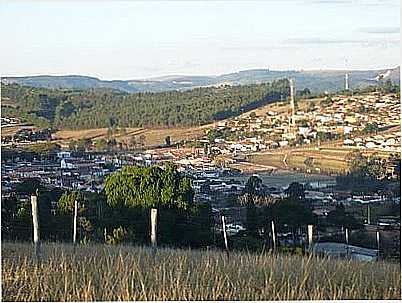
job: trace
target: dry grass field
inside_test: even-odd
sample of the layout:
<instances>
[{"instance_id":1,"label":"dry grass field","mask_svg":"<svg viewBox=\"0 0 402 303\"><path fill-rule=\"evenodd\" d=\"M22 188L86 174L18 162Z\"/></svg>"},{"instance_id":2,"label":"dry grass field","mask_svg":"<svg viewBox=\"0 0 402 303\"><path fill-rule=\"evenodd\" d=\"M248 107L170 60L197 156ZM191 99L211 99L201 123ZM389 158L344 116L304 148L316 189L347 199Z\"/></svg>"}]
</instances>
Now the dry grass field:
<instances>
[{"instance_id":1,"label":"dry grass field","mask_svg":"<svg viewBox=\"0 0 402 303\"><path fill-rule=\"evenodd\" d=\"M291 150L286 151L282 150L277 152L263 153L256 154L251 156L248 160L252 163L264 165L271 165L283 169L290 169L294 168L305 169L309 169L313 170L318 167L321 171L342 172L348 169L348 165L343 155L341 156L328 155L324 152L315 152ZM305 161L310 157L314 158L312 166L308 167L306 166Z\"/></svg>"},{"instance_id":2,"label":"dry grass field","mask_svg":"<svg viewBox=\"0 0 402 303\"><path fill-rule=\"evenodd\" d=\"M319 150L314 147L303 147L283 149L257 153L249 157L251 163L270 166L274 166L282 169L297 168L304 169L308 168L304 161L310 157L313 158L313 164L310 168L320 168L322 171L329 170L333 172L343 172L348 169L348 165L347 158L349 154L357 150L357 149L345 147L327 143L326 145L322 145ZM388 151L366 150L358 150L365 155L371 155L375 153L382 157L388 157L393 153ZM284 162L285 158L286 165Z\"/></svg>"},{"instance_id":3,"label":"dry grass field","mask_svg":"<svg viewBox=\"0 0 402 303\"><path fill-rule=\"evenodd\" d=\"M244 113L239 116L241 118L245 118L249 116L251 112L255 112L257 116L264 116L270 111L281 113L290 112L291 108L290 107L289 101L285 102L283 101L281 102L277 102L266 105L253 110L248 111ZM310 103L317 104L325 98L315 98L313 99L301 99L297 101L298 107L301 110L307 110L308 107Z\"/></svg>"},{"instance_id":4,"label":"dry grass field","mask_svg":"<svg viewBox=\"0 0 402 303\"><path fill-rule=\"evenodd\" d=\"M143 134L145 137L145 142L146 146L152 146L164 144L166 136L170 136L172 143L184 140L189 140L197 138L205 134L206 129L212 126L209 125L199 127L177 128L146 129L148 128L126 128L126 133L116 133L114 136L118 142L125 142L129 140L133 137L139 138ZM87 139L98 140L107 138L108 128L99 128L97 129L75 130L62 130L55 133L53 138L61 143L69 144L67 143L72 140Z\"/></svg>"},{"instance_id":5,"label":"dry grass field","mask_svg":"<svg viewBox=\"0 0 402 303\"><path fill-rule=\"evenodd\" d=\"M32 257L32 248L31 244L2 243L2 301L95 301L181 300L306 300L401 299L401 278L400 265L382 262L370 263L306 256L236 253L232 253L229 260L222 251L212 251L165 249L152 250L148 248L121 246L115 247L98 245L77 247L75 251L71 245L55 244L46 244L42 246L42 257L40 263L35 263Z\"/></svg>"},{"instance_id":6,"label":"dry grass field","mask_svg":"<svg viewBox=\"0 0 402 303\"><path fill-rule=\"evenodd\" d=\"M1 136L11 136L15 135L18 131L25 129L30 130L37 130L40 128L30 125L16 125L18 126L2 127L1 130Z\"/></svg>"}]
</instances>

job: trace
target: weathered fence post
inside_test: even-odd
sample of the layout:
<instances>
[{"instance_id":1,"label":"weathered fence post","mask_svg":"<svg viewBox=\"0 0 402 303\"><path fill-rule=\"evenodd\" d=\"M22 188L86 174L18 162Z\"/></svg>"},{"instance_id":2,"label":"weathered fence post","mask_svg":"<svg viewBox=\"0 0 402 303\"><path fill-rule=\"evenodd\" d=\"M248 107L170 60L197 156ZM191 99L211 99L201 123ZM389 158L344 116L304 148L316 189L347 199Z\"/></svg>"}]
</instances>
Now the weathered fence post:
<instances>
[{"instance_id":1,"label":"weathered fence post","mask_svg":"<svg viewBox=\"0 0 402 303\"><path fill-rule=\"evenodd\" d=\"M378 254L378 259L380 256L380 232L377 228L376 235L377 246Z\"/></svg>"},{"instance_id":2,"label":"weathered fence post","mask_svg":"<svg viewBox=\"0 0 402 303\"><path fill-rule=\"evenodd\" d=\"M313 250L313 225L308 225L308 248L310 252Z\"/></svg>"},{"instance_id":3,"label":"weathered fence post","mask_svg":"<svg viewBox=\"0 0 402 303\"><path fill-rule=\"evenodd\" d=\"M31 197L32 221L33 219L33 238L35 254L35 258L39 260L39 248L40 242L39 244L40 238L39 220L38 215L38 202L37 191L36 194L32 194Z\"/></svg>"},{"instance_id":4,"label":"weathered fence post","mask_svg":"<svg viewBox=\"0 0 402 303\"><path fill-rule=\"evenodd\" d=\"M222 222L222 226L224 239L225 248L227 255L228 259L229 257L229 252L227 236L226 228L225 217L223 214L221 217Z\"/></svg>"},{"instance_id":5,"label":"weathered fence post","mask_svg":"<svg viewBox=\"0 0 402 303\"><path fill-rule=\"evenodd\" d=\"M271 221L271 229L272 235L273 247L273 251L276 251L276 241L275 226L274 221Z\"/></svg>"},{"instance_id":6,"label":"weathered fence post","mask_svg":"<svg viewBox=\"0 0 402 303\"><path fill-rule=\"evenodd\" d=\"M74 246L76 244L77 234L77 223L78 207L78 203L76 199L74 202L74 211L73 228L73 242Z\"/></svg>"},{"instance_id":7,"label":"weathered fence post","mask_svg":"<svg viewBox=\"0 0 402 303\"><path fill-rule=\"evenodd\" d=\"M151 210L151 245L154 247L158 246L157 245L157 209L153 208Z\"/></svg>"}]
</instances>

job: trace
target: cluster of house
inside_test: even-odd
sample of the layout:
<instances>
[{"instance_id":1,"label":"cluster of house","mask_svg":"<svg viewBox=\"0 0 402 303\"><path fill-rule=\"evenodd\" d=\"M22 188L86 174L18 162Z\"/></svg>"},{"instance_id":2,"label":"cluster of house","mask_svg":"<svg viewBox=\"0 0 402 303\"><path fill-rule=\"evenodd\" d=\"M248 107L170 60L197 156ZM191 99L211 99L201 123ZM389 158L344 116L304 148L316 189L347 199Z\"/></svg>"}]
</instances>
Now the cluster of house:
<instances>
[{"instance_id":1,"label":"cluster of house","mask_svg":"<svg viewBox=\"0 0 402 303\"><path fill-rule=\"evenodd\" d=\"M5 198L16 192L16 187L25 180L34 178L41 180L48 188L60 188L68 190L76 190L98 192L102 189L105 177L127 164L134 164L146 166L157 164L166 161L176 162L179 170L184 174L191 177L195 196L195 203L208 202L213 208L214 214L220 219L219 215L223 210L227 216L228 230L229 235L234 235L245 230L244 223L247 209L235 202L243 193L247 177L228 168L216 167L210 158L204 155L204 149L194 148L167 148L165 149L149 150L142 153L103 154L85 153L77 153L66 151L60 151L46 159L34 159L30 161L15 158L2 161L2 197ZM334 191L335 180L331 179L325 182L311 182L304 184L306 189L306 199L310 200L314 213L321 217L326 217L330 211L334 210L336 205L341 202L345 205L351 205L355 203L387 203L391 201L375 195L360 197L345 193ZM275 199L285 197L286 186L270 184L261 187L267 197ZM16 198L21 202L29 202L29 195L21 195ZM278 235L278 239L286 242L286 235ZM392 202L400 203L400 199Z\"/></svg>"},{"instance_id":2,"label":"cluster of house","mask_svg":"<svg viewBox=\"0 0 402 303\"><path fill-rule=\"evenodd\" d=\"M345 147L355 147L361 149L366 149L381 150L393 152L400 152L401 140L401 131L396 131L386 134L379 134L365 137L357 136L347 139L342 142Z\"/></svg>"},{"instance_id":3,"label":"cluster of house","mask_svg":"<svg viewBox=\"0 0 402 303\"><path fill-rule=\"evenodd\" d=\"M222 153L229 153L235 151L255 151L295 145L308 144L318 140L333 139L345 139L344 144L348 146L355 146L372 149L381 149L393 151L400 151L400 132L394 132L386 135L368 136L364 134L391 127L400 125L400 99L394 94L384 94L377 92L355 96L337 96L327 100L322 104L315 104L304 111L295 109L293 113L287 111L281 112L269 111L262 115L257 115L240 118L240 117L217 123L216 129L222 132L222 137L215 138L215 143L221 146ZM228 133L237 136L237 140L229 139Z\"/></svg>"},{"instance_id":4,"label":"cluster of house","mask_svg":"<svg viewBox=\"0 0 402 303\"><path fill-rule=\"evenodd\" d=\"M1 117L0 120L1 124L1 128L9 127L14 126L20 124L20 120L18 118L12 117Z\"/></svg>"},{"instance_id":5,"label":"cluster of house","mask_svg":"<svg viewBox=\"0 0 402 303\"><path fill-rule=\"evenodd\" d=\"M13 135L6 135L1 137L1 142L2 146L10 146L14 144L22 145L26 144L39 143L43 143L51 140L52 139L51 132L49 129L39 130L35 130L31 128L24 128L19 130Z\"/></svg>"}]
</instances>

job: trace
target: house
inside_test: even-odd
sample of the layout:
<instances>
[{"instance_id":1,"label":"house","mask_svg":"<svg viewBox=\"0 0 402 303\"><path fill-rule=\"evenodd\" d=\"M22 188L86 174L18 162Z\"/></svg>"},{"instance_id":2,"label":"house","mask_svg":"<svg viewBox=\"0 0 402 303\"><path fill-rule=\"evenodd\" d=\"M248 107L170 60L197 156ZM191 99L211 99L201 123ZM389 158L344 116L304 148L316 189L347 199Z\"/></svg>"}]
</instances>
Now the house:
<instances>
[{"instance_id":1,"label":"house","mask_svg":"<svg viewBox=\"0 0 402 303\"><path fill-rule=\"evenodd\" d=\"M346 257L360 261L366 261L370 262L378 260L378 250L354 246L342 243L328 242L324 242L322 243L315 243L313 246L313 252L319 254L323 254L328 256L339 257Z\"/></svg>"}]
</instances>

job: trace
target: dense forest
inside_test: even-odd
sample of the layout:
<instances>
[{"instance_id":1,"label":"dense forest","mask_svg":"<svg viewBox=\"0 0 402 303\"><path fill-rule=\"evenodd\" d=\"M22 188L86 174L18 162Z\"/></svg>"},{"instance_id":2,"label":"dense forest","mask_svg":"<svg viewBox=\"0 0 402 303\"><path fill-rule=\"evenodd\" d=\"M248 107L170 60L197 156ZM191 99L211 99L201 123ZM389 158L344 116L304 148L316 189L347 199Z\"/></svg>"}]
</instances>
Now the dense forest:
<instances>
[{"instance_id":1,"label":"dense forest","mask_svg":"<svg viewBox=\"0 0 402 303\"><path fill-rule=\"evenodd\" d=\"M42 127L52 127L60 129L83 129L105 127L157 127L190 126L204 124L234 116L278 100L285 99L289 96L289 82L285 79L262 84L235 86L207 87L197 88L186 91L171 91L156 93L144 92L131 94L109 89L74 90L35 88L15 84L3 85L2 90L3 101L2 106L3 116L18 117L24 122L30 122Z\"/></svg>"}]
</instances>

